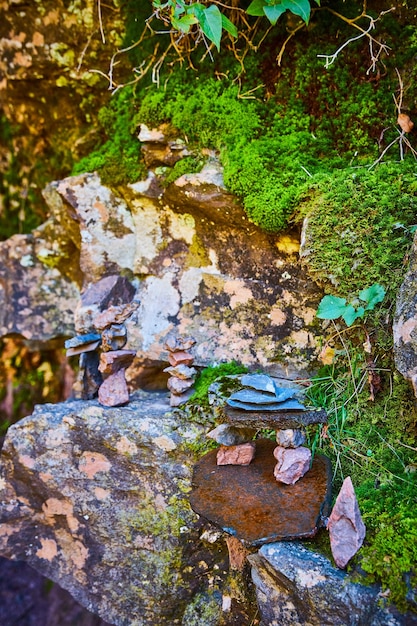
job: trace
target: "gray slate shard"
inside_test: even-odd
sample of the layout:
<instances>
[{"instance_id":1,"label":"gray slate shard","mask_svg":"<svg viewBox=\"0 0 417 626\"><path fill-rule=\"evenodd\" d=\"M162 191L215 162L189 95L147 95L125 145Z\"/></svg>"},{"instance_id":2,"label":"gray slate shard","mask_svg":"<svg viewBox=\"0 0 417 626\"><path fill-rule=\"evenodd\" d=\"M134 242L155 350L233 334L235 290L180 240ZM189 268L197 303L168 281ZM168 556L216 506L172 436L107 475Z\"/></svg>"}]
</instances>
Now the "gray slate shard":
<instances>
[{"instance_id":1,"label":"gray slate shard","mask_svg":"<svg viewBox=\"0 0 417 626\"><path fill-rule=\"evenodd\" d=\"M269 393L264 393L257 391L253 391L249 389L244 389L234 393L230 396L229 400L237 401L245 403L260 405L267 404L272 404L277 402L277 395Z\"/></svg>"},{"instance_id":2,"label":"gray slate shard","mask_svg":"<svg viewBox=\"0 0 417 626\"><path fill-rule=\"evenodd\" d=\"M265 374L247 374L241 377L241 384L244 386L250 387L260 391L263 391L275 394L275 388L273 380L269 376Z\"/></svg>"},{"instance_id":3,"label":"gray slate shard","mask_svg":"<svg viewBox=\"0 0 417 626\"><path fill-rule=\"evenodd\" d=\"M295 397L299 392L299 390L295 388L281 388L276 385L275 384L276 401L281 402L291 398L295 398Z\"/></svg>"},{"instance_id":4,"label":"gray slate shard","mask_svg":"<svg viewBox=\"0 0 417 626\"><path fill-rule=\"evenodd\" d=\"M96 333L87 333L89 334L78 335L70 339L65 341L65 349L74 348L86 344L92 343L101 340L101 335Z\"/></svg>"},{"instance_id":5,"label":"gray slate shard","mask_svg":"<svg viewBox=\"0 0 417 626\"><path fill-rule=\"evenodd\" d=\"M298 400L292 399L282 402L274 402L270 404L265 404L259 405L251 404L237 400L229 399L225 402L230 406L234 408L241 409L248 411L280 411L305 410L305 408Z\"/></svg>"}]
</instances>

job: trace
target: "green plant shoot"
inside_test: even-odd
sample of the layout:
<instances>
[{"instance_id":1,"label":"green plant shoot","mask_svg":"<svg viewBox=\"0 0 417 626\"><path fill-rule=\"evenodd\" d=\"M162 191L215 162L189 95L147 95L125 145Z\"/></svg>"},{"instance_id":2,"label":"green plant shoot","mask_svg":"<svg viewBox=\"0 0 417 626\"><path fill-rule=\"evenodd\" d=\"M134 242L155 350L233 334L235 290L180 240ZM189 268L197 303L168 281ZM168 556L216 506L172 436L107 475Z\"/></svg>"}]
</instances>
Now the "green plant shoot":
<instances>
[{"instance_id":1,"label":"green plant shoot","mask_svg":"<svg viewBox=\"0 0 417 626\"><path fill-rule=\"evenodd\" d=\"M346 299L331 295L324 296L320 303L316 314L318 318L323 319L335 320L341 317L345 322L347 326L351 326L358 318L363 318L366 312L374 309L377 304L383 301L386 292L384 287L375 282L373 285L359 292L358 297L351 302L347 302Z\"/></svg>"}]
</instances>

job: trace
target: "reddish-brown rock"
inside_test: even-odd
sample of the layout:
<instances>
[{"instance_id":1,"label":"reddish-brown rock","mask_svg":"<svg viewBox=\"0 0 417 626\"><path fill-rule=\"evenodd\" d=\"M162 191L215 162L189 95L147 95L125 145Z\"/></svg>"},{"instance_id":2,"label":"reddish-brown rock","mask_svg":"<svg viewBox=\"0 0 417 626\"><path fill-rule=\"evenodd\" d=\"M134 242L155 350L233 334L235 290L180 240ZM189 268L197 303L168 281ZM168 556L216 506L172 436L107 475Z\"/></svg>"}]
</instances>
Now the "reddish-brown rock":
<instances>
[{"instance_id":1,"label":"reddish-brown rock","mask_svg":"<svg viewBox=\"0 0 417 626\"><path fill-rule=\"evenodd\" d=\"M129 400L129 394L124 369L120 369L106 378L101 385L98 391L98 397L100 404L110 407L120 406L126 404Z\"/></svg>"},{"instance_id":2,"label":"reddish-brown rock","mask_svg":"<svg viewBox=\"0 0 417 626\"><path fill-rule=\"evenodd\" d=\"M168 359L170 364L175 367L179 365L179 364L190 365L193 363L194 359L193 355L191 353L184 351L176 351L178 352L168 353Z\"/></svg>"},{"instance_id":3,"label":"reddish-brown rock","mask_svg":"<svg viewBox=\"0 0 417 626\"><path fill-rule=\"evenodd\" d=\"M229 446L221 446L217 453L217 465L249 465L252 461L255 455L255 442L248 442L246 443Z\"/></svg>"},{"instance_id":4,"label":"reddish-brown rock","mask_svg":"<svg viewBox=\"0 0 417 626\"><path fill-rule=\"evenodd\" d=\"M277 446L274 451L274 455L277 461L274 471L274 475L277 481L289 485L293 485L309 471L311 459L311 451L307 448L302 446L295 448L286 448L279 446Z\"/></svg>"},{"instance_id":5,"label":"reddish-brown rock","mask_svg":"<svg viewBox=\"0 0 417 626\"><path fill-rule=\"evenodd\" d=\"M99 371L105 376L113 374L122 369L125 370L130 366L135 356L135 351L125 350L118 350L116 351L104 352L100 354L100 358Z\"/></svg>"},{"instance_id":6,"label":"reddish-brown rock","mask_svg":"<svg viewBox=\"0 0 417 626\"><path fill-rule=\"evenodd\" d=\"M341 568L345 568L349 561L356 553L360 548L365 537L366 529L361 517L351 478L347 477L343 483L328 521L327 527L329 532L331 549L336 565Z\"/></svg>"}]
</instances>

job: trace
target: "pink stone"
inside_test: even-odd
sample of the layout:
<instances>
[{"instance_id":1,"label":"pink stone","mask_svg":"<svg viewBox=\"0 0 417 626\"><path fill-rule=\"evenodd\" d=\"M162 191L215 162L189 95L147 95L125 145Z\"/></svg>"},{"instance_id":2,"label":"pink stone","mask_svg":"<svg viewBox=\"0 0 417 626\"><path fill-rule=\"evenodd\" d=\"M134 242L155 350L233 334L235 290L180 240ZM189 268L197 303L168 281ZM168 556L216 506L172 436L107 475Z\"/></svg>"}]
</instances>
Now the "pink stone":
<instances>
[{"instance_id":1,"label":"pink stone","mask_svg":"<svg viewBox=\"0 0 417 626\"><path fill-rule=\"evenodd\" d=\"M307 447L287 448L277 446L274 451L274 455L277 460L277 464L274 470L274 475L277 481L286 484L293 485L306 474L310 467L311 457L311 452Z\"/></svg>"},{"instance_id":2,"label":"pink stone","mask_svg":"<svg viewBox=\"0 0 417 626\"><path fill-rule=\"evenodd\" d=\"M99 370L104 376L113 374L122 369L125 369L130 366L137 352L128 350L117 350L115 351L104 352L100 354L100 359Z\"/></svg>"},{"instance_id":3,"label":"pink stone","mask_svg":"<svg viewBox=\"0 0 417 626\"><path fill-rule=\"evenodd\" d=\"M347 477L343 483L328 521L327 528L329 532L331 549L336 565L341 568L345 568L349 561L356 553L360 548L365 537L366 528L362 520L357 500L355 494L351 478Z\"/></svg>"},{"instance_id":4,"label":"pink stone","mask_svg":"<svg viewBox=\"0 0 417 626\"><path fill-rule=\"evenodd\" d=\"M194 379L182 379L175 377L170 377L167 382L168 389L175 395L180 395L186 391L191 388L194 383Z\"/></svg>"},{"instance_id":5,"label":"pink stone","mask_svg":"<svg viewBox=\"0 0 417 626\"><path fill-rule=\"evenodd\" d=\"M249 465L253 459L255 454L255 442L248 442L242 444L230 446L221 446L217 453L217 465Z\"/></svg>"},{"instance_id":6,"label":"pink stone","mask_svg":"<svg viewBox=\"0 0 417 626\"><path fill-rule=\"evenodd\" d=\"M119 406L125 404L129 401L129 394L125 376L125 369L121 369L107 377L101 385L98 392L98 399L101 404L108 407Z\"/></svg>"},{"instance_id":7,"label":"pink stone","mask_svg":"<svg viewBox=\"0 0 417 626\"><path fill-rule=\"evenodd\" d=\"M190 365L194 362L194 358L191 353L184 351L179 351L168 354L168 360L171 366L175 367L181 363L186 365Z\"/></svg>"},{"instance_id":8,"label":"pink stone","mask_svg":"<svg viewBox=\"0 0 417 626\"><path fill-rule=\"evenodd\" d=\"M129 318L138 307L140 303L129 303L115 306L111 306L103 312L96 315L93 320L94 327L99 330L103 330L113 324L121 324L128 318Z\"/></svg>"},{"instance_id":9,"label":"pink stone","mask_svg":"<svg viewBox=\"0 0 417 626\"><path fill-rule=\"evenodd\" d=\"M186 403L191 397L194 393L194 389L190 388L190 389L180 395L171 394L170 397L170 406L173 407L177 407L181 405Z\"/></svg>"},{"instance_id":10,"label":"pink stone","mask_svg":"<svg viewBox=\"0 0 417 626\"><path fill-rule=\"evenodd\" d=\"M170 352L187 351L197 342L191 337L184 337L186 338L178 337L169 337L165 343L165 348Z\"/></svg>"}]
</instances>

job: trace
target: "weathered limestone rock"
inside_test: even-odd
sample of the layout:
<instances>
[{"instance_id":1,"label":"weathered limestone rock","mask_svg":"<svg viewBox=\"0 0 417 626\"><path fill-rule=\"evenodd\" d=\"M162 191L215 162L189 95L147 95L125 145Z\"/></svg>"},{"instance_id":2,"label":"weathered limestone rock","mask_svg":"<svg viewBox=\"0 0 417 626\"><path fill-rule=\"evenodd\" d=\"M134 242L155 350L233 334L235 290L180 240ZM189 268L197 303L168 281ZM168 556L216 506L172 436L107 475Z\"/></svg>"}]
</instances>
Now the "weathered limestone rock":
<instances>
[{"instance_id":1,"label":"weathered limestone rock","mask_svg":"<svg viewBox=\"0 0 417 626\"><path fill-rule=\"evenodd\" d=\"M394 346L394 351L396 366L403 376L411 382L413 386L415 395L417 396L417 235L414 240L410 256L409 267L405 277L403 283L398 292L395 315L393 324Z\"/></svg>"},{"instance_id":2,"label":"weathered limestone rock","mask_svg":"<svg viewBox=\"0 0 417 626\"><path fill-rule=\"evenodd\" d=\"M3 448L0 486L1 512L0 553L9 558L23 560L70 592L80 603L109 622L121 626L149 626L180 623L185 609L195 595L207 592L208 577L214 589L218 588L224 566L221 553L228 554L226 548L212 547L200 540L204 527L189 507L186 495L190 485L194 456L189 446L205 429L187 422L170 412L167 395L141 392L125 408L104 408L96 402L69 401L61 404L38 406L33 414L10 428Z\"/></svg>"},{"instance_id":3,"label":"weathered limestone rock","mask_svg":"<svg viewBox=\"0 0 417 626\"><path fill-rule=\"evenodd\" d=\"M318 352L313 321L320 296L314 283L306 278L298 265L297 239L288 235L268 235L247 221L241 207L224 188L220 165L213 159L199 175L183 177L155 195L152 179L117 188L119 196L103 185L96 173L67 178L50 184L44 193L51 217L37 232L36 240L43 239L37 257L42 259L47 274L54 266L55 292L78 294L83 287L83 299L77 308L72 300L67 310L76 312L76 332L82 334L115 323L124 323L127 330L127 349L137 350L137 359L129 374L129 384L133 389L142 376L145 363L168 362L166 340L170 337L192 336L197 343L183 352L190 352L197 366L233 360L283 376L307 373L311 359ZM125 301L128 311L107 311L96 303L85 301L91 286L104 279L122 274L131 285L135 295ZM20 309L5 301L4 312L10 319L27 318L28 308L21 299ZM50 334L61 334L64 320L60 319L51 324ZM26 250L31 236L25 236L20 239ZM18 332L26 332L22 319ZM30 276L25 284L36 284ZM76 286L68 282L72 276ZM107 307L119 307L115 302Z\"/></svg>"},{"instance_id":4,"label":"weathered limestone rock","mask_svg":"<svg viewBox=\"0 0 417 626\"><path fill-rule=\"evenodd\" d=\"M305 432L301 429L282 429L277 431L276 436L276 440L279 445L285 448L296 448L303 445L306 441L306 437Z\"/></svg>"},{"instance_id":5,"label":"weathered limestone rock","mask_svg":"<svg viewBox=\"0 0 417 626\"><path fill-rule=\"evenodd\" d=\"M225 424L221 424L209 432L205 435L223 446L232 446L247 442L253 439L256 433L256 429L244 428L238 428Z\"/></svg>"},{"instance_id":6,"label":"weathered limestone rock","mask_svg":"<svg viewBox=\"0 0 417 626\"><path fill-rule=\"evenodd\" d=\"M331 549L333 557L337 566L341 568L345 568L349 561L361 547L365 537L366 529L361 517L351 478L347 477L344 481L328 520L327 528L329 532Z\"/></svg>"},{"instance_id":7,"label":"weathered limestone rock","mask_svg":"<svg viewBox=\"0 0 417 626\"><path fill-rule=\"evenodd\" d=\"M376 586L365 586L354 582L347 574L332 566L327 558L311 551L298 542L281 542L263 546L257 554L247 557L252 566L252 578L256 586L256 591L262 624L280 626L404 626L417 623L412 614L401 615L393 608L381 608L380 588Z\"/></svg>"},{"instance_id":8,"label":"weathered limestone rock","mask_svg":"<svg viewBox=\"0 0 417 626\"><path fill-rule=\"evenodd\" d=\"M16 235L0 244L0 336L15 334L22 335L29 344L35 348L41 344L44 349L59 338L74 334L74 320L73 313L79 298L79 289L77 285L61 275L56 268L46 266L39 257L42 255L43 241L31 235Z\"/></svg>"}]
</instances>

